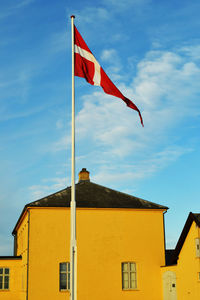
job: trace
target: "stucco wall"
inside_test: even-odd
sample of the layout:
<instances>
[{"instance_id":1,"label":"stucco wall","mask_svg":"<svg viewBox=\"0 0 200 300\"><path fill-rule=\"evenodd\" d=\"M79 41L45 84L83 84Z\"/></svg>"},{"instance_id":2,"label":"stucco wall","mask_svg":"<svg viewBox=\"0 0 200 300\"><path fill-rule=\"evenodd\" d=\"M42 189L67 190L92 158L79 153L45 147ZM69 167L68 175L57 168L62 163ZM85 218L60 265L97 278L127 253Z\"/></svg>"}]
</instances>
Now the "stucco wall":
<instances>
[{"instance_id":1,"label":"stucco wall","mask_svg":"<svg viewBox=\"0 0 200 300\"><path fill-rule=\"evenodd\" d=\"M77 209L77 233L78 263L78 299L85 300L91 299L100 300L120 299L127 300L131 299L144 300L162 300L162 283L160 273L160 266L164 264L164 249L163 216L162 211L121 209ZM65 299L69 298L69 292L59 292L59 263L70 260L69 248L70 242L70 212L69 208L34 208L30 210L30 237L29 270L29 300L40 299ZM137 290L126 291L122 290L121 262L132 261L137 263L138 286Z\"/></svg>"},{"instance_id":2,"label":"stucco wall","mask_svg":"<svg viewBox=\"0 0 200 300\"><path fill-rule=\"evenodd\" d=\"M21 259L15 259L11 258L13 259L0 259L0 268L9 268L10 273L9 276L9 289L7 290L0 290L0 300L21 300L21 276L22 278L21 271Z\"/></svg>"}]
</instances>

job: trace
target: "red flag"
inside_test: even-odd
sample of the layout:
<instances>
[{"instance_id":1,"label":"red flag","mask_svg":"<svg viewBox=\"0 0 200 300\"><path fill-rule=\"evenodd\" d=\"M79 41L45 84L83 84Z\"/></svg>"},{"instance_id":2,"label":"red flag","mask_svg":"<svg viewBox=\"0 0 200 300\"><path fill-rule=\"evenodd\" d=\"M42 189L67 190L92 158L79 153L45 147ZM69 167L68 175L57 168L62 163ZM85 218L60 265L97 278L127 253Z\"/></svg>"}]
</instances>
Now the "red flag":
<instances>
[{"instance_id":1,"label":"red flag","mask_svg":"<svg viewBox=\"0 0 200 300\"><path fill-rule=\"evenodd\" d=\"M137 111L139 115L141 122L142 126L144 126L141 114L137 107L132 101L125 97L113 83L109 78L97 61L88 47L80 34L74 25L74 29L75 57L75 76L77 76L85 78L87 82L93 85L101 86L105 93L115 96L122 99L127 105L129 107Z\"/></svg>"}]
</instances>

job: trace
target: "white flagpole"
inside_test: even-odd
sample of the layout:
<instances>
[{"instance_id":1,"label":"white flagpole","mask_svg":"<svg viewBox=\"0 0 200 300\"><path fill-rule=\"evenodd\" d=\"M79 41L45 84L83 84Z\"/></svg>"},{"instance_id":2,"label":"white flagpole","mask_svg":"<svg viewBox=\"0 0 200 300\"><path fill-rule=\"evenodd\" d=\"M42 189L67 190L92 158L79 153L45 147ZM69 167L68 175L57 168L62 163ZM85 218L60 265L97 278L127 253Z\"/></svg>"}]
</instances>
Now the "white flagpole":
<instances>
[{"instance_id":1,"label":"white flagpole","mask_svg":"<svg viewBox=\"0 0 200 300\"><path fill-rule=\"evenodd\" d=\"M72 147L71 168L71 201L70 205L71 209L71 231L70 252L70 300L77 300L77 255L76 234L76 211L75 190L75 96L74 75L74 20L75 16L71 16L71 20L72 40Z\"/></svg>"}]
</instances>

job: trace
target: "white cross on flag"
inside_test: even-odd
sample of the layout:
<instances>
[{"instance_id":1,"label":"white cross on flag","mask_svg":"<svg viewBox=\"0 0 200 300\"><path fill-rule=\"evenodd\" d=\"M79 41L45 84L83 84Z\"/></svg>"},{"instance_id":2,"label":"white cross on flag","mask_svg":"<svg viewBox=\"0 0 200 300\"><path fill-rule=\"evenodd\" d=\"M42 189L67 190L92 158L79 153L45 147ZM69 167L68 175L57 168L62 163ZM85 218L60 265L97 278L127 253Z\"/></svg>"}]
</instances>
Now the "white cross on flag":
<instances>
[{"instance_id":1,"label":"white cross on flag","mask_svg":"<svg viewBox=\"0 0 200 300\"><path fill-rule=\"evenodd\" d=\"M132 101L125 97L113 83L109 78L97 61L88 47L80 34L74 25L74 38L75 48L74 52L75 60L75 76L77 76L85 78L87 82L93 85L101 86L105 93L115 96L122 99L127 105L129 107L137 111L139 115L141 122L143 127L143 122L141 114L137 107Z\"/></svg>"}]
</instances>

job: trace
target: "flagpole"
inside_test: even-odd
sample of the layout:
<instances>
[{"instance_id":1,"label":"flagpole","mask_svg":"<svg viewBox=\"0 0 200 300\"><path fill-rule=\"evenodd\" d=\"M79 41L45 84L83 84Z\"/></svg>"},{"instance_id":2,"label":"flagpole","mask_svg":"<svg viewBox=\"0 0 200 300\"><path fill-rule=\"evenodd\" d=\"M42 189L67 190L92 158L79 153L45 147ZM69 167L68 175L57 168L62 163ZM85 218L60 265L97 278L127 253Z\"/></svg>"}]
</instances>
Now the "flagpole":
<instances>
[{"instance_id":1,"label":"flagpole","mask_svg":"<svg viewBox=\"0 0 200 300\"><path fill-rule=\"evenodd\" d=\"M70 205L71 211L71 216L70 220L71 224L71 231L70 252L70 300L77 300L77 255L76 234L76 211L75 190L75 96L74 75L74 20L75 16L71 15L71 21L72 43L72 135L71 139L72 137L71 170L71 201Z\"/></svg>"}]
</instances>

